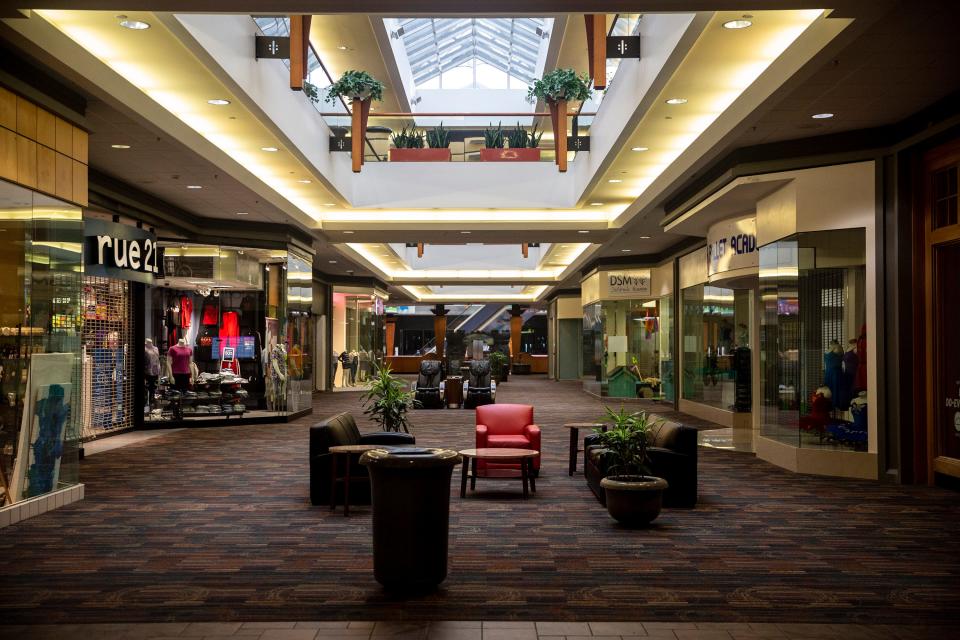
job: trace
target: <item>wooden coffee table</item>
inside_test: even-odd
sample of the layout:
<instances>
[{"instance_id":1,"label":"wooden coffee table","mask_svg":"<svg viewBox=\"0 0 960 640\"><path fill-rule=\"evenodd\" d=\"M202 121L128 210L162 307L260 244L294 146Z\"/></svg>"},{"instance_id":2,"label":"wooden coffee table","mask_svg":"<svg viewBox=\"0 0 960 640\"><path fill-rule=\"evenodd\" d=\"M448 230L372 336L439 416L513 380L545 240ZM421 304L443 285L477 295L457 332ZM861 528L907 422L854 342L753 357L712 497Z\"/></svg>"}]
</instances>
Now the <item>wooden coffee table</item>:
<instances>
[{"instance_id":1,"label":"wooden coffee table","mask_svg":"<svg viewBox=\"0 0 960 640\"><path fill-rule=\"evenodd\" d=\"M458 451L463 458L460 498L465 498L468 476L470 480L471 490L474 490L478 478L494 479L521 480L523 488L523 499L527 499L530 492L536 493L535 478L532 473L532 460L539 455L539 451L527 449L499 448L475 448ZM477 476L477 460L482 460L501 463L520 461L520 473L516 476L516 471L507 469L499 470L488 470L484 476Z\"/></svg>"},{"instance_id":2,"label":"wooden coffee table","mask_svg":"<svg viewBox=\"0 0 960 640\"><path fill-rule=\"evenodd\" d=\"M331 446L328 450L331 456L330 509L335 510L337 505L336 496L336 488L338 483L342 483L344 487L344 517L349 516L349 494L351 482L369 482L369 476L351 477L351 462L353 455L376 449L388 448L383 445L363 444L357 445L347 445ZM338 461L341 457L345 459L344 476L338 476Z\"/></svg>"},{"instance_id":3,"label":"wooden coffee table","mask_svg":"<svg viewBox=\"0 0 960 640\"><path fill-rule=\"evenodd\" d=\"M589 429L591 430L599 428L606 432L608 425L603 423L567 423L562 426L570 431L569 446L569 452L568 475L571 476L576 472L577 459L579 451L579 429Z\"/></svg>"}]
</instances>

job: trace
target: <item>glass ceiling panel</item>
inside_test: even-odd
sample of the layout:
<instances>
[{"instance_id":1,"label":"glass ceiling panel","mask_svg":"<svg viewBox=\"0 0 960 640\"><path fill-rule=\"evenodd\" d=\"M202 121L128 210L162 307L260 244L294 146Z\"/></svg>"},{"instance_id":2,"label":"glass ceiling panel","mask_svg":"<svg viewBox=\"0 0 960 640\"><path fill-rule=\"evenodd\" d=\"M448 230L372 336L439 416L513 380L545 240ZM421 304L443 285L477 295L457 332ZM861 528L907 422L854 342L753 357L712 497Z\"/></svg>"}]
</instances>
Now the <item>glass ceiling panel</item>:
<instances>
[{"instance_id":1,"label":"glass ceiling panel","mask_svg":"<svg viewBox=\"0 0 960 640\"><path fill-rule=\"evenodd\" d=\"M420 86L439 78L441 83L443 73L471 61L482 61L524 83L531 83L538 74L538 64L543 49L547 46L552 19L540 18L414 18L399 21L396 35L402 40L416 85Z\"/></svg>"}]
</instances>

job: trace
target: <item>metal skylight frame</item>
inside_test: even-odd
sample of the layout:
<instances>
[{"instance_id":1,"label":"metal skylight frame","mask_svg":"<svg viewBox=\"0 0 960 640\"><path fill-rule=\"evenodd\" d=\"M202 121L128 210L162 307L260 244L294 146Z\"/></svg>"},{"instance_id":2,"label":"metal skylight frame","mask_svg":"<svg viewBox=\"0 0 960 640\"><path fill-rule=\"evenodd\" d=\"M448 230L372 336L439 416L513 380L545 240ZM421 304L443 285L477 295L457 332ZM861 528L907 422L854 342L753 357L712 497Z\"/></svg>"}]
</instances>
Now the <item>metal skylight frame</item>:
<instances>
[{"instance_id":1,"label":"metal skylight frame","mask_svg":"<svg viewBox=\"0 0 960 640\"><path fill-rule=\"evenodd\" d=\"M524 83L530 83L537 77L541 48L547 36L547 18L412 18L400 21L397 33L406 51L415 85L419 86L467 62L475 60L487 64Z\"/></svg>"}]
</instances>

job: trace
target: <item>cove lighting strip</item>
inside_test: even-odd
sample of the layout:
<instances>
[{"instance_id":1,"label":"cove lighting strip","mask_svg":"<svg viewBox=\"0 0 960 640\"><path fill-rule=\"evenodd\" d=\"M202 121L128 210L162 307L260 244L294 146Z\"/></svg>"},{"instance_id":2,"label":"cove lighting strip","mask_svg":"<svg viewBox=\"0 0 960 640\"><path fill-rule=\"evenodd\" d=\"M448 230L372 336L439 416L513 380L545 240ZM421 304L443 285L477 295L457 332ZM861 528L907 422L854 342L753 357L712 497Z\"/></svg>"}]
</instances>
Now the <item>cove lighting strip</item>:
<instances>
[{"instance_id":1,"label":"cove lighting strip","mask_svg":"<svg viewBox=\"0 0 960 640\"><path fill-rule=\"evenodd\" d=\"M452 295L431 293L424 287L405 285L402 287L411 294L418 302L423 301L449 302L456 301L466 301L475 302L479 300L486 301L525 302L535 302L546 290L548 285L542 285L534 289L528 294L484 294L480 293L472 294Z\"/></svg>"}]
</instances>

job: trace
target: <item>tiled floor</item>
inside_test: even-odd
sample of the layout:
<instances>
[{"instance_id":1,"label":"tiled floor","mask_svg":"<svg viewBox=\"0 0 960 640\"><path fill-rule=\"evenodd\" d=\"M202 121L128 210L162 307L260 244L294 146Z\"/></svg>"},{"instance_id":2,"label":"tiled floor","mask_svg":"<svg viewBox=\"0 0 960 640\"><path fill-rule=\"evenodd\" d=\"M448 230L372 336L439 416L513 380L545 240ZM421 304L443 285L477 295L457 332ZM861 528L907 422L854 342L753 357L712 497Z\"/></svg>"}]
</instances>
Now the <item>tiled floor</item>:
<instances>
[{"instance_id":1,"label":"tiled floor","mask_svg":"<svg viewBox=\"0 0 960 640\"><path fill-rule=\"evenodd\" d=\"M516 622L441 621L428 623L376 622L221 622L183 623L0 626L0 638L31 640L114 640L162 640L176 638L208 639L241 638L249 640L628 640L644 638L666 640L888 640L950 639L958 637L958 629L950 627L750 623L620 622Z\"/></svg>"}]
</instances>

